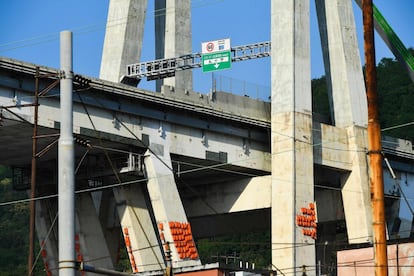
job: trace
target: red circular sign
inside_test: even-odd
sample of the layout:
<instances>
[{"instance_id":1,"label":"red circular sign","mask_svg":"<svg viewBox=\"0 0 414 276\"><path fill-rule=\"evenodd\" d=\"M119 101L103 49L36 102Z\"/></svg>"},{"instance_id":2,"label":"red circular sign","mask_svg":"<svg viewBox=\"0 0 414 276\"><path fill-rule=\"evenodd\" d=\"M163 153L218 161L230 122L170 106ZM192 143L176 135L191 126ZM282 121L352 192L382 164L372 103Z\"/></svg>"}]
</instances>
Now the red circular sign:
<instances>
[{"instance_id":1,"label":"red circular sign","mask_svg":"<svg viewBox=\"0 0 414 276\"><path fill-rule=\"evenodd\" d=\"M207 42L206 49L208 52L212 52L214 49L214 43L210 42L208 44Z\"/></svg>"}]
</instances>

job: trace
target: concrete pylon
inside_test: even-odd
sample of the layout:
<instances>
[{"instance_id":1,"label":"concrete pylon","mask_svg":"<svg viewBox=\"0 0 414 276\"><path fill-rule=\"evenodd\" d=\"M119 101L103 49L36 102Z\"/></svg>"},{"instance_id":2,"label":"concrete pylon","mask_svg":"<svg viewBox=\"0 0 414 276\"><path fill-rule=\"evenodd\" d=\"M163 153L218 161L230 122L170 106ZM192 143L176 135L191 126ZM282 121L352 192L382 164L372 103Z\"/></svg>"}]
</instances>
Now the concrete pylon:
<instances>
[{"instance_id":1,"label":"concrete pylon","mask_svg":"<svg viewBox=\"0 0 414 276\"><path fill-rule=\"evenodd\" d=\"M326 75L328 79L327 85L333 114L334 125L338 127L347 127L353 125L363 127L367 127L367 102L365 92L365 87L356 34L356 29L352 5L352 1L333 0L329 1L321 0L316 0L317 11Z\"/></svg>"},{"instance_id":2,"label":"concrete pylon","mask_svg":"<svg viewBox=\"0 0 414 276\"><path fill-rule=\"evenodd\" d=\"M165 261L160 249L159 240L156 234L150 212L146 202L144 191L140 184L137 184L113 189L115 199L117 203L118 214L130 262L133 273L157 270L165 269Z\"/></svg>"},{"instance_id":3,"label":"concrete pylon","mask_svg":"<svg viewBox=\"0 0 414 276\"><path fill-rule=\"evenodd\" d=\"M76 213L75 218L76 222L75 243L75 249L76 261L83 261L88 264L98 267L110 269L114 269L107 243L105 242L104 233L100 223L97 211L94 206L91 194L86 193L77 195L76 202ZM38 201L36 208L36 227L39 243L42 247L41 254L45 269L46 275L59 275L58 267L57 216L57 202L51 198L47 200ZM84 275L90 275L93 273L84 273Z\"/></svg>"},{"instance_id":4,"label":"concrete pylon","mask_svg":"<svg viewBox=\"0 0 414 276\"><path fill-rule=\"evenodd\" d=\"M373 237L372 230L372 216L371 199L368 162L368 157L366 153L367 145L367 129L355 126L351 126L347 128L348 136L348 147L350 156L350 160L352 160L352 170L341 179L341 189L348 239L348 243L364 243L372 241Z\"/></svg>"},{"instance_id":5,"label":"concrete pylon","mask_svg":"<svg viewBox=\"0 0 414 276\"><path fill-rule=\"evenodd\" d=\"M89 265L113 270L114 267L109 249L105 240L104 233L99 219L98 214L93 202L92 195L89 193L84 193L82 194L78 194L76 198L76 217L77 223L75 237L75 252L77 261L83 261ZM86 274L91 275L92 273Z\"/></svg>"},{"instance_id":6,"label":"concrete pylon","mask_svg":"<svg viewBox=\"0 0 414 276\"><path fill-rule=\"evenodd\" d=\"M199 265L201 264L192 233L191 227L189 223L175 183L174 175L171 169L172 165L169 156L168 146L164 146L164 155L159 154L155 155L153 152L147 151L144 161L148 178L148 182L147 186L154 214L158 227L160 240L164 245L164 252L165 256L171 255L171 264L174 268Z\"/></svg>"},{"instance_id":7,"label":"concrete pylon","mask_svg":"<svg viewBox=\"0 0 414 276\"><path fill-rule=\"evenodd\" d=\"M141 54L145 17L147 6L147 0L110 0L102 57L100 71L100 78L106 80L116 82L120 82L121 78L126 74L126 65L139 62Z\"/></svg>"},{"instance_id":8,"label":"concrete pylon","mask_svg":"<svg viewBox=\"0 0 414 276\"><path fill-rule=\"evenodd\" d=\"M347 227L349 243L358 243L370 241L372 237L372 216L370 198L367 157L365 153L367 146L367 133L366 129L368 120L367 102L361 62L359 53L352 5L352 1L330 0L316 0L316 4L327 80L328 94L330 99L332 115L335 127L347 128L349 153L352 161L352 170L341 179L342 189L342 196Z\"/></svg>"},{"instance_id":9,"label":"concrete pylon","mask_svg":"<svg viewBox=\"0 0 414 276\"><path fill-rule=\"evenodd\" d=\"M271 40L272 44L271 61L272 90L271 103L271 134L272 178L271 228L272 236L272 264L284 274L291 274L296 275L301 271L300 267L315 267L315 243L312 238L303 234L301 228L296 225L295 216L301 214L301 208L307 208L314 200L312 126L312 113L310 59L310 37L309 0L303 0L273 0L271 8ZM315 275L314 270L308 271L306 275Z\"/></svg>"},{"instance_id":10,"label":"concrete pylon","mask_svg":"<svg viewBox=\"0 0 414 276\"><path fill-rule=\"evenodd\" d=\"M164 58L170 58L185 55L192 53L191 32L191 0L166 0L165 15L165 31L164 54ZM192 70L184 70L182 71L176 72L175 77L165 78L163 84L178 89L186 89L190 91L192 90ZM160 33L156 34L158 36L162 35L161 31Z\"/></svg>"},{"instance_id":11,"label":"concrete pylon","mask_svg":"<svg viewBox=\"0 0 414 276\"><path fill-rule=\"evenodd\" d=\"M158 1L154 1L154 14L155 36L155 57L156 59L160 59L164 58L165 32L165 28L166 6L166 0L156 0ZM160 79L156 80L156 90L157 92L161 92L161 87L163 84L163 79Z\"/></svg>"}]
</instances>

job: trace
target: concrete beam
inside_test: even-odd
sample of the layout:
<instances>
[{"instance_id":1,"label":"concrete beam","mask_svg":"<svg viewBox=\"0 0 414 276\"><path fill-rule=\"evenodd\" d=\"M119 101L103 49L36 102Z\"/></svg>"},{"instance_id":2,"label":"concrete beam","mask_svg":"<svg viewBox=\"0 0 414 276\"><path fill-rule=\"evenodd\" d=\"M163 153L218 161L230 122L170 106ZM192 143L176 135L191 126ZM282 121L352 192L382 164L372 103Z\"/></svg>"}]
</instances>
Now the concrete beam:
<instances>
[{"instance_id":1,"label":"concrete beam","mask_svg":"<svg viewBox=\"0 0 414 276\"><path fill-rule=\"evenodd\" d=\"M350 138L347 129L324 124L313 124L314 163L320 165L346 171L352 170L353 164L353 160L351 159L351 155L347 154L349 147L349 142Z\"/></svg>"},{"instance_id":2,"label":"concrete beam","mask_svg":"<svg viewBox=\"0 0 414 276\"><path fill-rule=\"evenodd\" d=\"M222 214L239 212L259 209L270 208L271 204L271 176L262 176L260 177L248 178L231 182L203 186L198 189L194 187L198 196L189 200L183 199L184 206L185 206L187 215L191 217Z\"/></svg>"}]
</instances>

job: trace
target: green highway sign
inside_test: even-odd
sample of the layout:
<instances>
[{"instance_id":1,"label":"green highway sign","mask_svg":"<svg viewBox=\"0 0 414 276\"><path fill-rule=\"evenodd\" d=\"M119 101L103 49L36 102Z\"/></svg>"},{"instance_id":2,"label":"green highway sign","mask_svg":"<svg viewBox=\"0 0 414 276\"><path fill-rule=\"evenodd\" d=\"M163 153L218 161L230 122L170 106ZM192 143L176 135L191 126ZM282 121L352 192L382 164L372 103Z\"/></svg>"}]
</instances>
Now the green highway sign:
<instances>
[{"instance_id":1,"label":"green highway sign","mask_svg":"<svg viewBox=\"0 0 414 276\"><path fill-rule=\"evenodd\" d=\"M214 52L206 54L202 54L202 68L203 72L208 72L220 70L227 69L231 67L231 52L229 51L225 51L221 52Z\"/></svg>"},{"instance_id":2,"label":"green highway sign","mask_svg":"<svg viewBox=\"0 0 414 276\"><path fill-rule=\"evenodd\" d=\"M222 39L213 41L203 42L202 45L202 68L203 72L208 72L220 70L227 69L231 67L231 54L230 39L228 38L226 39Z\"/></svg>"}]
</instances>

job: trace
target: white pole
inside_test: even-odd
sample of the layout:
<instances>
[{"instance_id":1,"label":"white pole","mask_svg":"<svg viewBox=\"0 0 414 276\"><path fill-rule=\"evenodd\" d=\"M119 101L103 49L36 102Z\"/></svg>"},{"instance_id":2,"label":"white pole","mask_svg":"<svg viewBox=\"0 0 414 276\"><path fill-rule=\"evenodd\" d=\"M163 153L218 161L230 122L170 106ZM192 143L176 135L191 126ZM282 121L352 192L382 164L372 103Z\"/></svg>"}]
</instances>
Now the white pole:
<instances>
[{"instance_id":1,"label":"white pole","mask_svg":"<svg viewBox=\"0 0 414 276\"><path fill-rule=\"evenodd\" d=\"M59 276L74 276L76 268L75 255L75 217L74 213L75 209L74 186L74 150L73 131L72 80L73 76L72 67L72 32L63 30L60 34L60 64L63 75L60 81L60 106L61 110L60 127L60 133L58 153L58 190L59 196L58 200L59 230Z\"/></svg>"}]
</instances>

